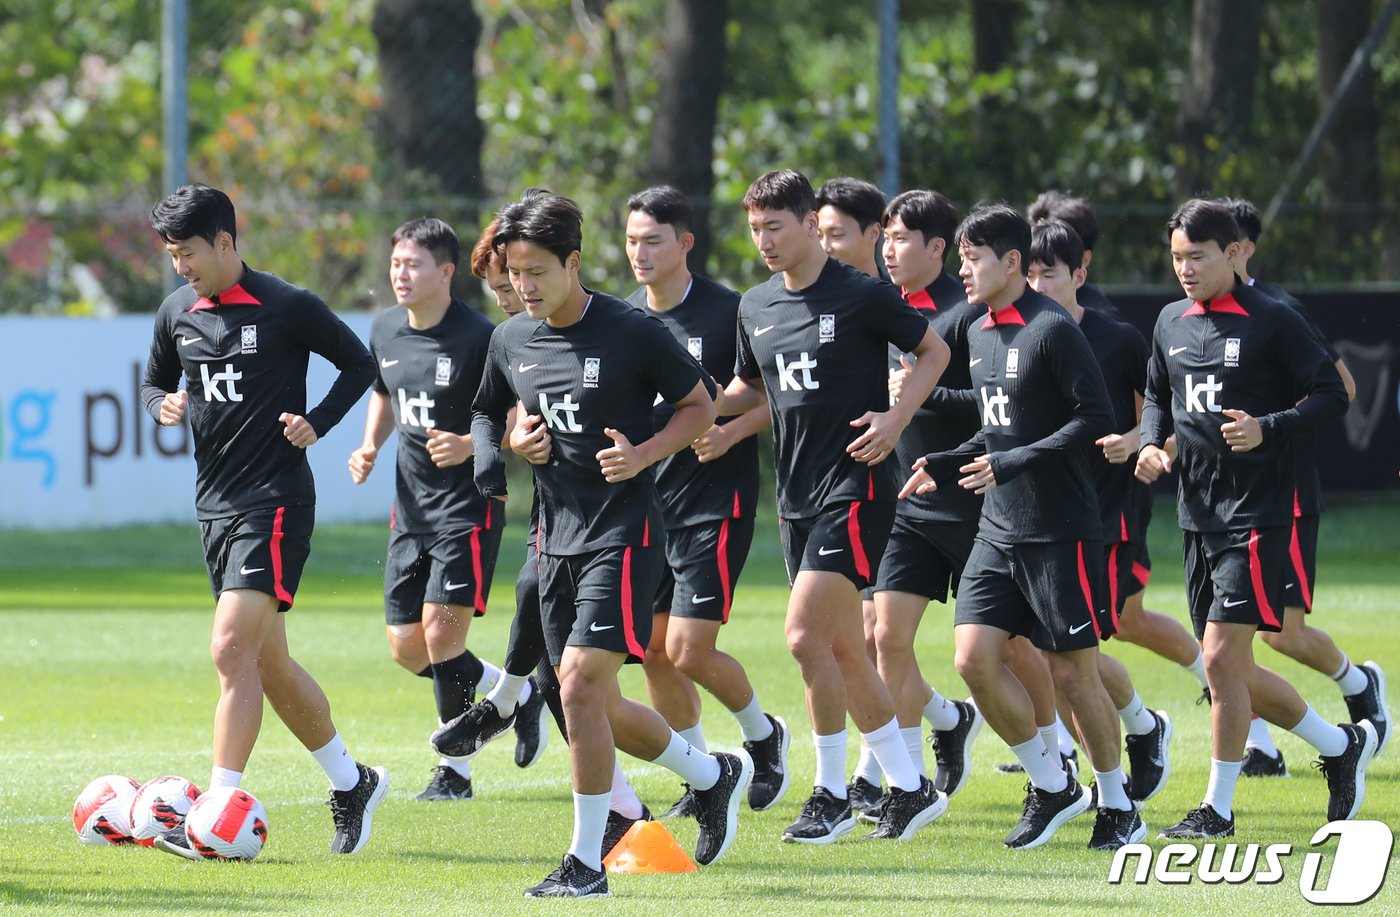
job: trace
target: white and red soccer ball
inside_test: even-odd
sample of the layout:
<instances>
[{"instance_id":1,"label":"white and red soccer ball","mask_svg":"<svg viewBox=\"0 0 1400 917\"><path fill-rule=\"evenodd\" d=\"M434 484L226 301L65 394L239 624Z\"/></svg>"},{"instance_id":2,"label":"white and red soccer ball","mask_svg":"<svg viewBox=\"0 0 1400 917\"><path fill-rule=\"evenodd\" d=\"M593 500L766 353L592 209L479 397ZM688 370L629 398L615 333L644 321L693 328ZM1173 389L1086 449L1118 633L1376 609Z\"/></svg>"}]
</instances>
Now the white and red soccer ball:
<instances>
[{"instance_id":1,"label":"white and red soccer ball","mask_svg":"<svg viewBox=\"0 0 1400 917\"><path fill-rule=\"evenodd\" d=\"M199 788L185 778L176 776L162 776L146 782L140 788L131 806L130 823L132 837L142 846L151 846L154 838L169 831L183 828L185 819L191 807L201 794Z\"/></svg>"},{"instance_id":2,"label":"white and red soccer ball","mask_svg":"<svg viewBox=\"0 0 1400 917\"><path fill-rule=\"evenodd\" d=\"M117 845L135 843L130 822L132 805L141 786L134 779L119 775L104 775L88 784L73 803L73 826L82 843L96 845Z\"/></svg>"},{"instance_id":3,"label":"white and red soccer ball","mask_svg":"<svg viewBox=\"0 0 1400 917\"><path fill-rule=\"evenodd\" d=\"M207 859L228 860L253 860L265 846L267 835L267 815L261 803L247 791L234 787L220 787L198 796L185 817L185 830L191 849Z\"/></svg>"}]
</instances>

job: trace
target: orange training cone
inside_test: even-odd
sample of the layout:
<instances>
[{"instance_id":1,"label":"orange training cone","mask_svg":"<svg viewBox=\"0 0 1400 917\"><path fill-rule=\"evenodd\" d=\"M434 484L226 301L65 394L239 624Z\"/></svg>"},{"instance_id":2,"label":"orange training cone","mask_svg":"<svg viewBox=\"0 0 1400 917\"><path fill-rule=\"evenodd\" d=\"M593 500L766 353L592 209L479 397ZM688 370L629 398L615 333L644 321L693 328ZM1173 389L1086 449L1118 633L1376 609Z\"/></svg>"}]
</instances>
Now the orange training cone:
<instances>
[{"instance_id":1,"label":"orange training cone","mask_svg":"<svg viewBox=\"0 0 1400 917\"><path fill-rule=\"evenodd\" d=\"M697 865L660 821L648 820L635 822L604 860L605 870L610 873L676 873L697 872Z\"/></svg>"}]
</instances>

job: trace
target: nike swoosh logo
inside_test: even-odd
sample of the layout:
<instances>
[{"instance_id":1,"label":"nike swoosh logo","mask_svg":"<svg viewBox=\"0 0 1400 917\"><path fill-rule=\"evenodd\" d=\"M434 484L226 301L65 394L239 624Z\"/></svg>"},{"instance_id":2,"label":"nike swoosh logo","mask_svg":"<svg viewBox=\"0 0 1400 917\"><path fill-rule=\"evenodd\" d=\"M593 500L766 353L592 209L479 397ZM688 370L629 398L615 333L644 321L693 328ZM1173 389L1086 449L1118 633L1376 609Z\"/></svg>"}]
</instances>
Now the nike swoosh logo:
<instances>
[{"instance_id":1,"label":"nike swoosh logo","mask_svg":"<svg viewBox=\"0 0 1400 917\"><path fill-rule=\"evenodd\" d=\"M202 337L189 338L182 335L180 341L181 346L188 346L196 342L203 340Z\"/></svg>"},{"instance_id":2,"label":"nike swoosh logo","mask_svg":"<svg viewBox=\"0 0 1400 917\"><path fill-rule=\"evenodd\" d=\"M1285 589L1290 589L1295 587L1297 583L1290 582L1285 585Z\"/></svg>"},{"instance_id":3,"label":"nike swoosh logo","mask_svg":"<svg viewBox=\"0 0 1400 917\"><path fill-rule=\"evenodd\" d=\"M267 568L249 568L245 566L240 566L240 575L250 575L259 572L263 572Z\"/></svg>"},{"instance_id":4,"label":"nike swoosh logo","mask_svg":"<svg viewBox=\"0 0 1400 917\"><path fill-rule=\"evenodd\" d=\"M461 583L453 583L449 581L445 581L443 585L444 589L449 591L465 587L470 584L465 582Z\"/></svg>"},{"instance_id":5,"label":"nike swoosh logo","mask_svg":"<svg viewBox=\"0 0 1400 917\"><path fill-rule=\"evenodd\" d=\"M978 364L983 361L983 358L978 358L974 360L971 360L968 364L970 368Z\"/></svg>"},{"instance_id":6,"label":"nike swoosh logo","mask_svg":"<svg viewBox=\"0 0 1400 917\"><path fill-rule=\"evenodd\" d=\"M1074 635L1080 632L1089 626L1091 622L1086 621L1080 625L1068 629L1069 635Z\"/></svg>"},{"instance_id":7,"label":"nike swoosh logo","mask_svg":"<svg viewBox=\"0 0 1400 917\"><path fill-rule=\"evenodd\" d=\"M538 363L524 364L523 362L519 364L518 371L522 373L528 372L539 365Z\"/></svg>"},{"instance_id":8,"label":"nike swoosh logo","mask_svg":"<svg viewBox=\"0 0 1400 917\"><path fill-rule=\"evenodd\" d=\"M712 601L718 596L713 596L700 597L696 597L692 600L694 604L700 604Z\"/></svg>"},{"instance_id":9,"label":"nike swoosh logo","mask_svg":"<svg viewBox=\"0 0 1400 917\"><path fill-rule=\"evenodd\" d=\"M755 329L754 334L755 337L765 334L773 329L775 325L764 326L764 327Z\"/></svg>"},{"instance_id":10,"label":"nike swoosh logo","mask_svg":"<svg viewBox=\"0 0 1400 917\"><path fill-rule=\"evenodd\" d=\"M1227 600L1222 603L1225 608L1230 608L1245 604L1248 600L1243 599L1239 600Z\"/></svg>"},{"instance_id":11,"label":"nike swoosh logo","mask_svg":"<svg viewBox=\"0 0 1400 917\"><path fill-rule=\"evenodd\" d=\"M596 621L590 625L590 632L599 632L609 630L616 626L614 625L599 626Z\"/></svg>"},{"instance_id":12,"label":"nike swoosh logo","mask_svg":"<svg viewBox=\"0 0 1400 917\"><path fill-rule=\"evenodd\" d=\"M1174 356L1180 353L1189 349L1189 346L1180 346L1178 347L1170 348L1168 352L1168 356Z\"/></svg>"},{"instance_id":13,"label":"nike swoosh logo","mask_svg":"<svg viewBox=\"0 0 1400 917\"><path fill-rule=\"evenodd\" d=\"M382 357L380 362L381 368L388 368L398 364L401 361L397 360L389 360Z\"/></svg>"},{"instance_id":14,"label":"nike swoosh logo","mask_svg":"<svg viewBox=\"0 0 1400 917\"><path fill-rule=\"evenodd\" d=\"M818 554L821 556L826 556L841 552L845 549L839 548L829 548L823 547L819 549Z\"/></svg>"}]
</instances>

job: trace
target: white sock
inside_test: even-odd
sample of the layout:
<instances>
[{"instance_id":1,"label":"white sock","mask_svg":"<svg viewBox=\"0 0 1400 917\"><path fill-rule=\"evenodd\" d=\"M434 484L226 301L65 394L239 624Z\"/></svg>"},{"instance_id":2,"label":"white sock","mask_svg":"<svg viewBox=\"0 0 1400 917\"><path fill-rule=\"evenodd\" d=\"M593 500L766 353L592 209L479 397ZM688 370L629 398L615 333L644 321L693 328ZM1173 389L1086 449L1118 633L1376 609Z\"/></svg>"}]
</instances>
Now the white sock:
<instances>
[{"instance_id":1,"label":"white sock","mask_svg":"<svg viewBox=\"0 0 1400 917\"><path fill-rule=\"evenodd\" d=\"M676 731L681 737L702 753L708 754L708 748L705 740L703 728L701 723L698 722L691 727Z\"/></svg>"},{"instance_id":2,"label":"white sock","mask_svg":"<svg viewBox=\"0 0 1400 917\"><path fill-rule=\"evenodd\" d=\"M1354 695L1366 689L1369 685L1369 681L1362 667L1352 665L1343 652L1343 665L1330 677L1336 682L1344 697Z\"/></svg>"},{"instance_id":3,"label":"white sock","mask_svg":"<svg viewBox=\"0 0 1400 917\"><path fill-rule=\"evenodd\" d=\"M695 748L679 734L672 730L667 748L652 762L671 771L679 776L694 789L703 791L714 787L720 777L720 766L718 760L712 756Z\"/></svg>"},{"instance_id":4,"label":"white sock","mask_svg":"<svg viewBox=\"0 0 1400 917\"><path fill-rule=\"evenodd\" d=\"M1057 743L1059 752L1065 756L1070 756L1075 752L1076 748L1075 740L1058 713L1056 715L1055 724L1058 730L1057 737ZM1048 741L1046 746L1049 747Z\"/></svg>"},{"instance_id":5,"label":"white sock","mask_svg":"<svg viewBox=\"0 0 1400 917\"><path fill-rule=\"evenodd\" d=\"M1053 749L1058 756L1059 750L1059 738L1061 730L1061 726L1057 716L1056 722L1048 726L1038 726L1037 730L1043 746L1047 749Z\"/></svg>"},{"instance_id":6,"label":"white sock","mask_svg":"<svg viewBox=\"0 0 1400 917\"><path fill-rule=\"evenodd\" d=\"M574 792L573 796L574 808L574 829L570 847L568 851L590 868L596 870L602 870L602 855L601 846L609 810L610 794L585 795Z\"/></svg>"},{"instance_id":7,"label":"white sock","mask_svg":"<svg viewBox=\"0 0 1400 917\"><path fill-rule=\"evenodd\" d=\"M1253 716L1250 723L1249 734L1246 741L1246 748L1256 748L1271 757L1277 757L1278 752L1271 736L1267 721L1257 716Z\"/></svg>"},{"instance_id":8,"label":"white sock","mask_svg":"<svg viewBox=\"0 0 1400 917\"><path fill-rule=\"evenodd\" d=\"M1203 658L1203 653L1198 646L1196 656L1194 661L1188 665L1182 666L1192 674L1198 681L1202 689L1206 689L1208 684L1204 669Z\"/></svg>"},{"instance_id":9,"label":"white sock","mask_svg":"<svg viewBox=\"0 0 1400 917\"><path fill-rule=\"evenodd\" d=\"M1105 773L1094 770L1096 787L1098 791L1098 806L1125 811L1132 810L1132 805L1124 788L1124 775L1121 766Z\"/></svg>"},{"instance_id":10,"label":"white sock","mask_svg":"<svg viewBox=\"0 0 1400 917\"><path fill-rule=\"evenodd\" d=\"M755 691L750 702L743 710L732 713L740 726L743 742L749 742L761 741L770 737L773 732L773 724L763 710Z\"/></svg>"},{"instance_id":11,"label":"white sock","mask_svg":"<svg viewBox=\"0 0 1400 917\"><path fill-rule=\"evenodd\" d=\"M862 738L869 746L879 762L891 787L910 792L920 789L921 782L904 742L897 719L892 717L890 721L872 732L862 734Z\"/></svg>"},{"instance_id":12,"label":"white sock","mask_svg":"<svg viewBox=\"0 0 1400 917\"><path fill-rule=\"evenodd\" d=\"M837 799L847 799L845 775L846 749L848 738L847 730L843 729L836 733L828 735L821 735L813 732L813 738L816 754L816 774L814 782L816 786L827 788Z\"/></svg>"},{"instance_id":13,"label":"white sock","mask_svg":"<svg viewBox=\"0 0 1400 917\"><path fill-rule=\"evenodd\" d=\"M493 690L498 683L504 673L500 668L483 659L479 659L483 667L483 672L476 686L476 695L480 696Z\"/></svg>"},{"instance_id":14,"label":"white sock","mask_svg":"<svg viewBox=\"0 0 1400 917\"><path fill-rule=\"evenodd\" d=\"M881 786L885 774L872 751L862 738L857 764L851 778L862 778L876 787ZM842 768L844 771L844 748L842 754ZM845 735L844 729L841 734Z\"/></svg>"},{"instance_id":15,"label":"white sock","mask_svg":"<svg viewBox=\"0 0 1400 917\"><path fill-rule=\"evenodd\" d=\"M1062 767L1058 754L1052 752L1038 733L1030 740L1009 748L1021 763L1028 778L1035 787L1048 792L1061 792L1068 786L1068 778Z\"/></svg>"},{"instance_id":16,"label":"white sock","mask_svg":"<svg viewBox=\"0 0 1400 917\"><path fill-rule=\"evenodd\" d=\"M355 761L348 753L345 745L337 732L325 746L311 752L313 757L325 772L334 790L343 792L354 788L360 780L359 771Z\"/></svg>"},{"instance_id":17,"label":"white sock","mask_svg":"<svg viewBox=\"0 0 1400 917\"><path fill-rule=\"evenodd\" d=\"M1242 762L1228 762L1212 759L1209 781L1203 804L1212 806L1222 817L1232 818L1232 803L1234 791L1241 770Z\"/></svg>"},{"instance_id":18,"label":"white sock","mask_svg":"<svg viewBox=\"0 0 1400 917\"><path fill-rule=\"evenodd\" d=\"M1347 733L1338 726L1328 723L1309 705L1302 719L1288 731L1311 744L1323 757L1331 757L1342 753L1349 743Z\"/></svg>"},{"instance_id":19,"label":"white sock","mask_svg":"<svg viewBox=\"0 0 1400 917\"><path fill-rule=\"evenodd\" d=\"M1145 707L1136 691L1127 705L1118 709L1118 714L1127 734L1136 736L1150 733L1156 726L1156 718Z\"/></svg>"},{"instance_id":20,"label":"white sock","mask_svg":"<svg viewBox=\"0 0 1400 917\"><path fill-rule=\"evenodd\" d=\"M440 766L445 766L450 768L463 778L469 780L471 779L471 771L469 761L465 759L451 759L444 757L440 757Z\"/></svg>"},{"instance_id":21,"label":"white sock","mask_svg":"<svg viewBox=\"0 0 1400 917\"><path fill-rule=\"evenodd\" d=\"M932 697L924 707L922 711L922 716L935 731L946 731L954 728L959 724L961 717L958 708L940 695L936 689L932 689Z\"/></svg>"},{"instance_id":22,"label":"white sock","mask_svg":"<svg viewBox=\"0 0 1400 917\"><path fill-rule=\"evenodd\" d=\"M490 700L502 717L509 716L518 706L528 701L533 690L528 675L514 675L503 671L495 685L484 698Z\"/></svg>"},{"instance_id":23,"label":"white sock","mask_svg":"<svg viewBox=\"0 0 1400 917\"><path fill-rule=\"evenodd\" d=\"M621 768L620 762L615 759L615 763L609 809L627 818L633 819L640 818L643 813L643 805Z\"/></svg>"},{"instance_id":24,"label":"white sock","mask_svg":"<svg viewBox=\"0 0 1400 917\"><path fill-rule=\"evenodd\" d=\"M901 727L900 731L911 760L920 777L928 776L923 754L923 740L921 727L916 726L907 728Z\"/></svg>"},{"instance_id":25,"label":"white sock","mask_svg":"<svg viewBox=\"0 0 1400 917\"><path fill-rule=\"evenodd\" d=\"M207 789L211 790L221 787L240 787L243 776L243 772L226 769L216 766L212 768L211 777Z\"/></svg>"}]
</instances>

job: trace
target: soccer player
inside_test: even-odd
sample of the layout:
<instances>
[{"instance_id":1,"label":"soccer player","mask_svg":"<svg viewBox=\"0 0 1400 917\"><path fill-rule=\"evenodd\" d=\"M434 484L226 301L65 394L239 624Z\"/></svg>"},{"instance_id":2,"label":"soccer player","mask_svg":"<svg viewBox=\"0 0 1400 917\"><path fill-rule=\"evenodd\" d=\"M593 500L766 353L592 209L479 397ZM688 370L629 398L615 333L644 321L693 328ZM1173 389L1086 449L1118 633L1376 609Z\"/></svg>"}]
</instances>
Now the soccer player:
<instances>
[{"instance_id":1,"label":"soccer player","mask_svg":"<svg viewBox=\"0 0 1400 917\"><path fill-rule=\"evenodd\" d=\"M1385 675L1378 663L1369 660L1356 667L1336 645L1328 633L1309 624L1313 601L1319 521L1323 506L1315 435L1305 434L1295 438L1294 449L1296 482L1289 559L1284 571L1282 631L1261 633L1262 640L1275 650L1331 678L1339 686L1353 723L1369 718L1378 733L1378 754L1389 739L1388 714L1385 705ZM1302 303L1277 286L1258 282L1247 269L1262 231L1262 219L1252 203L1242 199L1222 199L1234 215L1240 230L1240 251L1234 267L1244 283L1293 309L1304 321L1342 379L1349 399L1355 398L1355 382L1344 360L1313 322ZM1256 716L1251 719L1242 776L1274 776L1287 774L1282 752L1274 746L1266 721Z\"/></svg>"},{"instance_id":2,"label":"soccer player","mask_svg":"<svg viewBox=\"0 0 1400 917\"><path fill-rule=\"evenodd\" d=\"M826 844L851 831L856 820L848 802L845 779L846 717L848 710L891 785L874 838L906 839L946 810L947 800L914 766L903 740L890 695L865 651L858 590L873 584L894 515L895 467L884 463L917 407L927 398L948 361L948 349L922 316L905 304L893 288L825 255L818 238L817 199L806 177L792 169L765 173L751 184L743 200L752 238L772 278L746 292L740 302L738 353L735 375L718 401L721 415L739 414L768 402L773 423L780 523L791 588L786 624L787 643L802 672L817 753L816 785L799 818L783 833L784 840ZM905 398L890 406L885 372L889 344L918 358L904 383Z\"/></svg>"},{"instance_id":3,"label":"soccer player","mask_svg":"<svg viewBox=\"0 0 1400 917\"><path fill-rule=\"evenodd\" d=\"M981 430L960 447L919 459L901 497L956 485L985 495L979 530L960 583L955 621L956 664L986 720L1012 749L1030 781L1022 819L1004 841L1010 848L1031 848L1046 843L1062 824L1090 808L1090 794L1065 770L1038 730L1030 696L1002 660L1010 638L1024 635L1045 654L1055 683L1073 712L1096 777L1098 813L1089 847L1111 850L1140 840L1147 830L1125 791L1114 706L1100 678L1097 647L1107 616L1101 606L1103 559L1097 503L1086 449L1112 428L1112 412L1099 368L1083 334L1062 308L1026 285L1031 233L1025 218L1004 203L976 207L956 230L967 301L988 306L970 341L971 384L981 407Z\"/></svg>"},{"instance_id":4,"label":"soccer player","mask_svg":"<svg viewBox=\"0 0 1400 917\"><path fill-rule=\"evenodd\" d=\"M882 217L885 207L885 197L878 187L868 182L851 177L840 177L827 180L817 192L819 238L822 247L828 255L873 277L882 277L879 257Z\"/></svg>"},{"instance_id":5,"label":"soccer player","mask_svg":"<svg viewBox=\"0 0 1400 917\"><path fill-rule=\"evenodd\" d=\"M914 650L914 638L929 600L946 603L955 590L975 538L982 498L959 487L900 500L874 589L877 670L893 697L903 736L914 764L923 773L921 717L931 725L936 763L934 787L951 797L962 787L967 776L972 744L984 721L972 703L945 699L923 679ZM883 214L883 263L906 301L918 311L950 349L951 361L929 398L919 407L895 446L896 468L910 468L918 457L960 445L979 429L979 412L970 389L968 343L971 326L982 317L967 301L961 283L943 268L958 222L956 210L946 197L932 190L910 190L892 200ZM907 355L894 353L889 386L890 397L899 401L912 363Z\"/></svg>"},{"instance_id":6,"label":"soccer player","mask_svg":"<svg viewBox=\"0 0 1400 917\"><path fill-rule=\"evenodd\" d=\"M765 712L742 664L715 646L721 626L728 623L734 592L752 541L758 488L758 451L754 433L768 425L767 407L763 404L735 418L722 418L693 444L656 464L655 475L665 520L667 565L653 605L653 629L644 669L653 706L690 745L706 752L696 682L717 698L736 719L755 769L748 802L755 811L770 808L785 795L789 778L786 760L790 736L784 720ZM628 202L626 253L640 287L628 301L658 319L720 385L733 377L738 294L687 269L687 254L694 242L692 204L679 190L661 185L635 194ZM694 795L688 791L667 815L689 815L694 811ZM664 401L656 406L656 427L662 428L673 411Z\"/></svg>"},{"instance_id":7,"label":"soccer player","mask_svg":"<svg viewBox=\"0 0 1400 917\"><path fill-rule=\"evenodd\" d=\"M1106 295L1094 284L1087 282L1087 275L1100 234L1100 228L1096 212L1086 198L1073 196L1061 190L1048 190L1039 195L1027 210L1027 218L1032 224L1049 219L1059 219L1069 224L1083 242L1084 253L1082 267L1086 274L1086 280L1078 291L1077 299L1081 306L1092 311L1103 311L1118 322L1123 320L1118 309Z\"/></svg>"},{"instance_id":8,"label":"soccer player","mask_svg":"<svg viewBox=\"0 0 1400 917\"><path fill-rule=\"evenodd\" d=\"M714 422L711 381L659 323L620 300L585 289L580 282L582 214L573 200L547 194L527 197L501 208L494 243L527 310L497 327L473 411L500 421L517 402L536 407L553 443L547 463L534 466L539 505L540 592L546 647L559 672L573 767L575 827L572 843L559 868L525 894L529 897L588 897L609 894L601 856L615 762L614 747L674 771L696 791L700 832L695 859L705 865L727 851L736 833L738 805L754 774L747 752L703 754L670 729L656 711L621 696L616 676L624 662L643 660L652 622L647 598L655 594L664 561L664 527L650 466L690 444ZM652 404L658 395L676 410L659 432L652 425Z\"/></svg>"},{"instance_id":9,"label":"soccer player","mask_svg":"<svg viewBox=\"0 0 1400 917\"><path fill-rule=\"evenodd\" d=\"M1239 281L1233 267L1240 250L1238 229L1231 211L1222 204L1196 199L1181 205L1168 222L1173 267L1187 297L1163 308L1154 330L1136 472L1148 484L1179 463L1179 521L1183 530L1188 604L1196 634L1202 642L1212 704L1212 758L1210 779L1203 802L1162 835L1198 839L1233 835L1233 799L1252 710L1318 748L1329 791L1328 820L1353 818L1364 799L1364 772L1378 744L1372 723L1328 725L1285 680L1254 662L1253 639L1256 630L1280 630L1282 575L1288 556L1294 485L1293 438L1346 412L1345 388L1326 355L1296 313ZM1162 446L1174 433L1180 454L1174 464Z\"/></svg>"},{"instance_id":10,"label":"soccer player","mask_svg":"<svg viewBox=\"0 0 1400 917\"><path fill-rule=\"evenodd\" d=\"M493 324L450 293L460 251L456 233L440 219L422 218L403 223L391 237L389 280L398 306L375 317L369 347L379 366L370 396L362 445L347 459L353 483L362 484L373 471L381 446L397 431L396 497L390 518L390 536L385 566L385 616L391 653L396 662L416 674L429 670L440 725L460 715L473 700L478 684L493 685L500 672L466 648L471 618L484 615L506 516L478 492L472 477L471 401L479 384ZM473 795L469 762L442 758L418 801L468 800Z\"/></svg>"},{"instance_id":11,"label":"soccer player","mask_svg":"<svg viewBox=\"0 0 1400 917\"><path fill-rule=\"evenodd\" d=\"M374 364L362 343L316 295L244 264L237 249L235 207L224 192L198 183L181 187L154 207L149 220L186 284L168 296L159 308L141 396L148 412L162 425L192 424L197 471L196 506L208 572L216 601L210 648L221 686L213 728L213 767L209 787L238 786L261 727L264 699L321 766L331 783L330 803L335 829L330 851L349 855L360 851L370 838L373 815L390 785L386 769L356 763L333 723L327 698L317 682L290 656L285 625L310 548L316 492L305 450L336 425L374 379ZM309 355L314 351L341 371L322 401L308 412L305 376ZM197 860L180 830L156 842L163 850ZM183 372L188 388L178 388Z\"/></svg>"}]
</instances>

